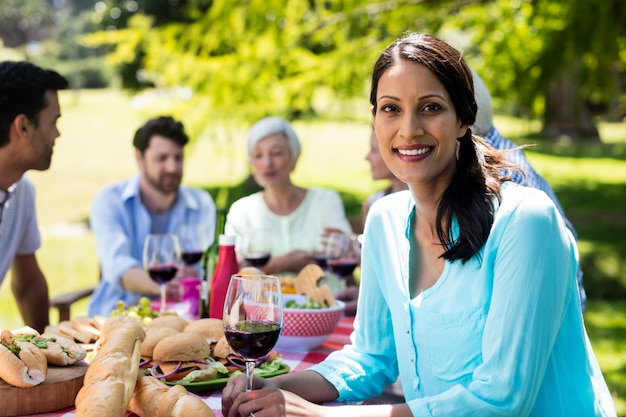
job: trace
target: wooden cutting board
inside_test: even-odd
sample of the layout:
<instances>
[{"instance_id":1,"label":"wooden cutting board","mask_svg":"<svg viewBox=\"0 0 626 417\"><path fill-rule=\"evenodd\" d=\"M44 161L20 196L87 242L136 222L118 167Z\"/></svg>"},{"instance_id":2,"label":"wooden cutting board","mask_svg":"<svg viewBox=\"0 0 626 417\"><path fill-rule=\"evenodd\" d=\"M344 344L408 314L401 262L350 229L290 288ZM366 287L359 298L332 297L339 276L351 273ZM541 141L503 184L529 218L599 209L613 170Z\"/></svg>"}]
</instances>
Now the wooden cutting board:
<instances>
[{"instance_id":1,"label":"wooden cutting board","mask_svg":"<svg viewBox=\"0 0 626 417\"><path fill-rule=\"evenodd\" d=\"M49 412L73 406L76 395L82 386L84 377L88 367L85 362L80 362L72 366L60 367L50 366L46 380L42 383L36 386L28 388L21 388L10 385L0 379L0 417L17 416Z\"/></svg>"}]
</instances>

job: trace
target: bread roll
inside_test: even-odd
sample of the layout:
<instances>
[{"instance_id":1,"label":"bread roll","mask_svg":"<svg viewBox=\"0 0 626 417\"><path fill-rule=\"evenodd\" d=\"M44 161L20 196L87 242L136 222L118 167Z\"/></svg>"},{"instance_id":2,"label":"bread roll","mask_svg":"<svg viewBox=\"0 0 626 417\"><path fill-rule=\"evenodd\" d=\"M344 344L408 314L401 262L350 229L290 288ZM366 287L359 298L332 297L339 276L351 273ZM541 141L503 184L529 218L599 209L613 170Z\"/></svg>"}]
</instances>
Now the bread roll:
<instances>
[{"instance_id":1,"label":"bread roll","mask_svg":"<svg viewBox=\"0 0 626 417\"><path fill-rule=\"evenodd\" d=\"M205 337L210 344L215 343L223 337L224 337L224 331L223 322L221 319L211 318L204 318L206 319L201 319L190 322L185 328L184 331L186 333L195 333Z\"/></svg>"},{"instance_id":2,"label":"bread roll","mask_svg":"<svg viewBox=\"0 0 626 417\"><path fill-rule=\"evenodd\" d=\"M148 327L170 327L175 329L180 332L184 331L185 328L189 322L186 320L176 315L164 315L157 317L151 321Z\"/></svg>"},{"instance_id":3,"label":"bread roll","mask_svg":"<svg viewBox=\"0 0 626 417\"><path fill-rule=\"evenodd\" d=\"M215 415L208 405L199 397L192 395L187 395L178 399L171 412L170 417L186 417L190 416L201 417L215 417Z\"/></svg>"},{"instance_id":4,"label":"bread roll","mask_svg":"<svg viewBox=\"0 0 626 417\"><path fill-rule=\"evenodd\" d=\"M180 332L175 329L170 327L148 327L146 330L146 336L141 345L141 354L142 358L148 359L153 357L153 351L156 344L166 337Z\"/></svg>"},{"instance_id":5,"label":"bread roll","mask_svg":"<svg viewBox=\"0 0 626 417\"><path fill-rule=\"evenodd\" d=\"M156 378L140 374L139 374L131 401L129 404L128 410L136 414L141 417L156 417L160 400L164 394L168 391L168 387Z\"/></svg>"},{"instance_id":6,"label":"bread roll","mask_svg":"<svg viewBox=\"0 0 626 417\"><path fill-rule=\"evenodd\" d=\"M187 391L182 385L176 385L169 388L167 392L161 397L157 411L156 417L163 417L170 416L174 407L178 400L183 397L188 395Z\"/></svg>"},{"instance_id":7,"label":"bread roll","mask_svg":"<svg viewBox=\"0 0 626 417\"><path fill-rule=\"evenodd\" d=\"M153 359L157 361L184 361L203 360L209 357L211 353L210 346L203 337L197 334L181 332L164 338L155 345L153 352Z\"/></svg>"},{"instance_id":8,"label":"bread roll","mask_svg":"<svg viewBox=\"0 0 626 417\"><path fill-rule=\"evenodd\" d=\"M137 381L135 391L129 406L128 410L142 417L214 417L213 410L198 397L189 394L183 386L177 386L169 387L157 379L150 376L140 375Z\"/></svg>"},{"instance_id":9,"label":"bread roll","mask_svg":"<svg viewBox=\"0 0 626 417\"><path fill-rule=\"evenodd\" d=\"M48 339L46 348L40 349L45 356L48 364L59 366L64 366L71 365L85 358L87 353L85 348L71 340L57 335L44 333L40 337Z\"/></svg>"},{"instance_id":10,"label":"bread roll","mask_svg":"<svg viewBox=\"0 0 626 417\"><path fill-rule=\"evenodd\" d=\"M28 342L22 342L13 340L11 333L7 330L2 332L0 347L0 378L14 386L25 388L31 387L42 383L46 378L48 369L46 359L43 353L35 346ZM7 345L13 346L18 351L17 355L11 351Z\"/></svg>"},{"instance_id":11,"label":"bread roll","mask_svg":"<svg viewBox=\"0 0 626 417\"><path fill-rule=\"evenodd\" d=\"M213 355L218 358L227 358L230 354L236 355L235 351L230 347L224 335L218 342L217 342L213 349Z\"/></svg>"}]
</instances>

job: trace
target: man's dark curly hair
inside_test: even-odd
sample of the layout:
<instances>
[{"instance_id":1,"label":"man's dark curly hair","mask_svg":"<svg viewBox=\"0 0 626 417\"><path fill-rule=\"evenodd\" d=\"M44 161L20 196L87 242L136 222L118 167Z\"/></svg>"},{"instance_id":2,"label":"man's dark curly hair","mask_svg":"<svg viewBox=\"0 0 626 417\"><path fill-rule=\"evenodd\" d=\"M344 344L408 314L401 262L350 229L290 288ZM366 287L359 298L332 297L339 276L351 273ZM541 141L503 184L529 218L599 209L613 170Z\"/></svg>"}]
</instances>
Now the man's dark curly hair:
<instances>
[{"instance_id":1,"label":"man's dark curly hair","mask_svg":"<svg viewBox=\"0 0 626 417\"><path fill-rule=\"evenodd\" d=\"M189 139L186 133L185 133L183 124L169 116L162 116L148 120L142 127L140 127L136 132L133 141L134 148L140 151L143 156L144 152L149 147L151 138L155 135L160 135L177 143L183 147L188 143Z\"/></svg>"},{"instance_id":2,"label":"man's dark curly hair","mask_svg":"<svg viewBox=\"0 0 626 417\"><path fill-rule=\"evenodd\" d=\"M55 71L39 67L29 62L23 61L5 61L0 63L0 147L5 146L9 140L9 129L11 124L18 115L23 114L37 126L39 120L37 115L49 105L44 94L49 90L56 91L68 88L68 80Z\"/></svg>"}]
</instances>

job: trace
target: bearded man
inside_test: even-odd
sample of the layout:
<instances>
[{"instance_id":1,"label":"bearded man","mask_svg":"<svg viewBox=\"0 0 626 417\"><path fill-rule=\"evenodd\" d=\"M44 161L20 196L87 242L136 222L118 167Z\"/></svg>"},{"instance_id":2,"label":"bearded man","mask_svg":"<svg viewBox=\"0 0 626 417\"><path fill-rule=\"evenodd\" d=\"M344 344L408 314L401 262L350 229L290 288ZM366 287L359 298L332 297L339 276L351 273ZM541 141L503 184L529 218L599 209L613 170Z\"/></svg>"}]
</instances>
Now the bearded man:
<instances>
[{"instance_id":1,"label":"bearded man","mask_svg":"<svg viewBox=\"0 0 626 417\"><path fill-rule=\"evenodd\" d=\"M148 234L174 233L183 224L205 224L207 236L214 236L215 220L215 204L210 194L205 191L182 185L184 158L183 148L189 140L182 123L168 116L161 116L148 121L136 131L133 141L139 174L130 179L108 186L95 197L92 207L90 221L96 240L97 253L101 271L101 279L92 296L89 307L89 316L100 315L108 316L115 307L118 300L122 300L128 306L136 303L143 295L152 297L160 294L159 284L152 280L142 265L142 255L144 240ZM195 273L192 268L179 265L176 277L167 284L168 300L179 300L179 278Z\"/></svg>"}]
</instances>

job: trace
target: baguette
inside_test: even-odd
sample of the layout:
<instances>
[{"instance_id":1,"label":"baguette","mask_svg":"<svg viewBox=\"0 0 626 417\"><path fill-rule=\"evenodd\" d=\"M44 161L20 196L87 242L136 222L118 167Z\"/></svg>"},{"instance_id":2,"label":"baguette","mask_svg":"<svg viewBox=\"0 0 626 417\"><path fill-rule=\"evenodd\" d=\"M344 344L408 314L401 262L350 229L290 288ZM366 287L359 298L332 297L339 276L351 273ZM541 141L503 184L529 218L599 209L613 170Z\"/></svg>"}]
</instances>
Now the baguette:
<instances>
[{"instance_id":1,"label":"baguette","mask_svg":"<svg viewBox=\"0 0 626 417\"><path fill-rule=\"evenodd\" d=\"M145 338L145 332L139 320L125 316L116 316L108 319L102 326L98 352L86 372L83 385L75 399L77 417L87 416L104 415L108 417L123 417L130 403L135 387L139 371L141 341Z\"/></svg>"},{"instance_id":2,"label":"baguette","mask_svg":"<svg viewBox=\"0 0 626 417\"><path fill-rule=\"evenodd\" d=\"M35 386L43 382L46 378L48 369L45 355L35 346L27 342L23 342L15 339L10 331L4 329L0 335L0 362L2 365L0 368L0 378L12 385L24 388Z\"/></svg>"},{"instance_id":3,"label":"baguette","mask_svg":"<svg viewBox=\"0 0 626 417\"><path fill-rule=\"evenodd\" d=\"M141 417L186 417L190 416L199 417L214 417L215 415L208 405L202 401L199 397L188 394L187 390L183 387L178 385L170 388L155 378L151 376L140 375L137 381L135 391L128 410L136 414Z\"/></svg>"}]
</instances>

